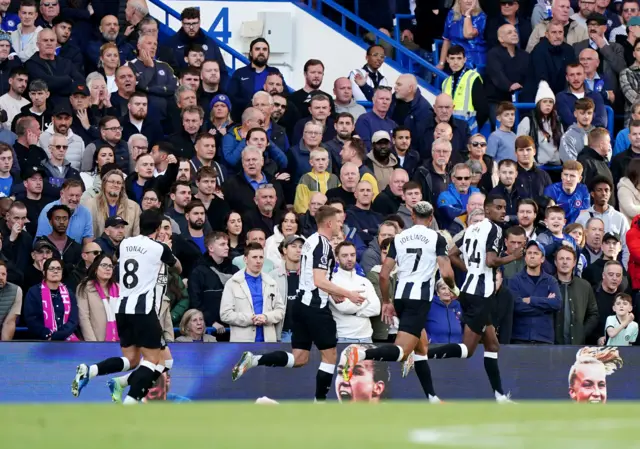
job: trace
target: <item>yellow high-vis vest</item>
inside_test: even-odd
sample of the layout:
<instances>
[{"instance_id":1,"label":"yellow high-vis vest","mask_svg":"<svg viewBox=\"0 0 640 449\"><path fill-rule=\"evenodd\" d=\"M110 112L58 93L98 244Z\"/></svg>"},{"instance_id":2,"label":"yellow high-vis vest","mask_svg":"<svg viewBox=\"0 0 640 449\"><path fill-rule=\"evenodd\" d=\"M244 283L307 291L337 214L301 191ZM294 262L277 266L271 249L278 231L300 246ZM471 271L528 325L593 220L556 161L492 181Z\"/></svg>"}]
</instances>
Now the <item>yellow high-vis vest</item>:
<instances>
[{"instance_id":1,"label":"yellow high-vis vest","mask_svg":"<svg viewBox=\"0 0 640 449\"><path fill-rule=\"evenodd\" d=\"M450 76L443 81L441 89L443 93L450 95L453 100L454 116L467 122L472 134L477 132L476 112L472 100L472 91L473 85L477 78L481 78L477 71L468 68L462 75L459 80L454 93L452 93L453 80L453 76Z\"/></svg>"}]
</instances>

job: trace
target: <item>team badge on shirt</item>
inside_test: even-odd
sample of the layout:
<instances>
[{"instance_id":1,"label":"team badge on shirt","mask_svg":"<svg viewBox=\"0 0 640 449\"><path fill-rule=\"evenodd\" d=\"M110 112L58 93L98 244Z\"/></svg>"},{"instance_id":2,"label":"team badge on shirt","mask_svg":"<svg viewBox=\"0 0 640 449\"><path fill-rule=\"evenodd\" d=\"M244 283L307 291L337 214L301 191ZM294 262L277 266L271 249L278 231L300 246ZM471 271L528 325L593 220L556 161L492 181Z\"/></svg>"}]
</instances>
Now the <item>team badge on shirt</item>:
<instances>
[{"instance_id":1,"label":"team badge on shirt","mask_svg":"<svg viewBox=\"0 0 640 449\"><path fill-rule=\"evenodd\" d=\"M165 75L165 71L163 70L159 70L158 73L160 76L164 76Z\"/></svg>"},{"instance_id":2,"label":"team badge on shirt","mask_svg":"<svg viewBox=\"0 0 640 449\"><path fill-rule=\"evenodd\" d=\"M208 50L208 46L207 44L203 44L202 47L204 51L207 51Z\"/></svg>"}]
</instances>

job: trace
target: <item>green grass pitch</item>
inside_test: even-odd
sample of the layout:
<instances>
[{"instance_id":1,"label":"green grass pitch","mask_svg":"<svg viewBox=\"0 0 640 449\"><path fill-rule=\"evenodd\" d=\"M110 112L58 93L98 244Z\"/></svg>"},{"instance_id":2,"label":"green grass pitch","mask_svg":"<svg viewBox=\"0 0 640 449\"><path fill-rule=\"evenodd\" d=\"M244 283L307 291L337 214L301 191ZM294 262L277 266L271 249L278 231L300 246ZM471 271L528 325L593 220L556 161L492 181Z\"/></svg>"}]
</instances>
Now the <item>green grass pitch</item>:
<instances>
[{"instance_id":1,"label":"green grass pitch","mask_svg":"<svg viewBox=\"0 0 640 449\"><path fill-rule=\"evenodd\" d=\"M4 405L0 407L0 419L2 431L1 449L129 449L238 449L242 448L313 449L468 448L489 448L596 449L618 447L638 447L638 418L640 406L633 403L611 403L604 405L579 405L570 402L524 403L509 405L479 402L455 402L438 405L416 402L394 402L379 404L320 404L293 402L276 405L259 405L243 402L203 402L199 403L159 403L128 407L104 404L26 405Z\"/></svg>"}]
</instances>

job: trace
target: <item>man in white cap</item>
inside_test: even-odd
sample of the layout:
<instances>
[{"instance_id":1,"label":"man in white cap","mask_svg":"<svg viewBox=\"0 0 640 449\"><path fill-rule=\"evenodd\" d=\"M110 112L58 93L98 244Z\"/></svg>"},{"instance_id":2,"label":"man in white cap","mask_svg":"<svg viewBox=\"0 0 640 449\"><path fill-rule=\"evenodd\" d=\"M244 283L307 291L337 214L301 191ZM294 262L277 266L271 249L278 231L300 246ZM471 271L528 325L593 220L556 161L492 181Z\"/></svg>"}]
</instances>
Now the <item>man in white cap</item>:
<instances>
[{"instance_id":1,"label":"man in white cap","mask_svg":"<svg viewBox=\"0 0 640 449\"><path fill-rule=\"evenodd\" d=\"M373 170L376 179L380 190L384 190L388 185L393 171L398 163L397 157L391 152L391 137L387 131L379 130L374 133L372 137L372 151L367 154L367 159L365 163L369 168Z\"/></svg>"}]
</instances>

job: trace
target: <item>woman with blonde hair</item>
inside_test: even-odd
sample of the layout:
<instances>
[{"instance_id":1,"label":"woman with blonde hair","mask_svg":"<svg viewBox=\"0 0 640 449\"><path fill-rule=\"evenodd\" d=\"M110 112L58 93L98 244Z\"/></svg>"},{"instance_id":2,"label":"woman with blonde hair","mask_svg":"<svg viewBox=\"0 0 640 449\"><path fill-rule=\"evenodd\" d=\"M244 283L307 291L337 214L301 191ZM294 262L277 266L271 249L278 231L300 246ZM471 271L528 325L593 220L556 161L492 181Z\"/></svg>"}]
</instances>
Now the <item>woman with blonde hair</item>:
<instances>
[{"instance_id":1,"label":"woman with blonde hair","mask_svg":"<svg viewBox=\"0 0 640 449\"><path fill-rule=\"evenodd\" d=\"M571 366L568 378L569 388L569 396L573 401L578 402L599 403L603 404L607 402L607 384L606 377L614 373L616 369L622 368L623 362L617 347L584 347L577 352L575 363Z\"/></svg>"},{"instance_id":2,"label":"woman with blonde hair","mask_svg":"<svg viewBox=\"0 0 640 449\"><path fill-rule=\"evenodd\" d=\"M100 48L100 58L98 63L99 73L103 74L106 80L108 92L111 93L116 92L118 88L115 82L115 73L120 64L120 57L118 48L116 44L112 42L104 43Z\"/></svg>"},{"instance_id":3,"label":"woman with blonde hair","mask_svg":"<svg viewBox=\"0 0 640 449\"><path fill-rule=\"evenodd\" d=\"M586 237L584 228L581 224L577 223L572 224L568 225L564 228L563 233L569 235L573 238L580 249L584 248L585 243L586 241Z\"/></svg>"},{"instance_id":4,"label":"woman with blonde hair","mask_svg":"<svg viewBox=\"0 0 640 449\"><path fill-rule=\"evenodd\" d=\"M101 192L95 198L91 198L86 201L84 205L88 208L94 220L93 225L94 236L100 236L104 231L107 218L115 216L121 217L125 222L125 238L135 236L139 234L139 219L141 212L139 205L127 197L124 186L125 177L122 171L118 169L114 169L107 172L102 178Z\"/></svg>"},{"instance_id":5,"label":"woman with blonde hair","mask_svg":"<svg viewBox=\"0 0 640 449\"><path fill-rule=\"evenodd\" d=\"M181 320L179 328L180 330L181 336L176 339L176 342L217 342L216 338L213 336L205 333L206 329L202 312L196 309L191 309L186 311Z\"/></svg>"},{"instance_id":6,"label":"woman with blonde hair","mask_svg":"<svg viewBox=\"0 0 640 449\"><path fill-rule=\"evenodd\" d=\"M484 135L480 133L476 133L469 138L467 146L468 152L468 161L477 161L482 167L482 176L478 187L487 192L496 187L499 181L498 171L498 166L491 156L486 155L487 145L487 141Z\"/></svg>"},{"instance_id":7,"label":"woman with blonde hair","mask_svg":"<svg viewBox=\"0 0 640 449\"><path fill-rule=\"evenodd\" d=\"M437 66L440 70L444 69L449 48L454 45L458 45L464 48L468 66L475 68L486 65L486 59L487 47L484 35L487 18L486 14L483 12L477 0L456 0L446 19L443 37L444 41L441 49L439 62Z\"/></svg>"}]
</instances>

